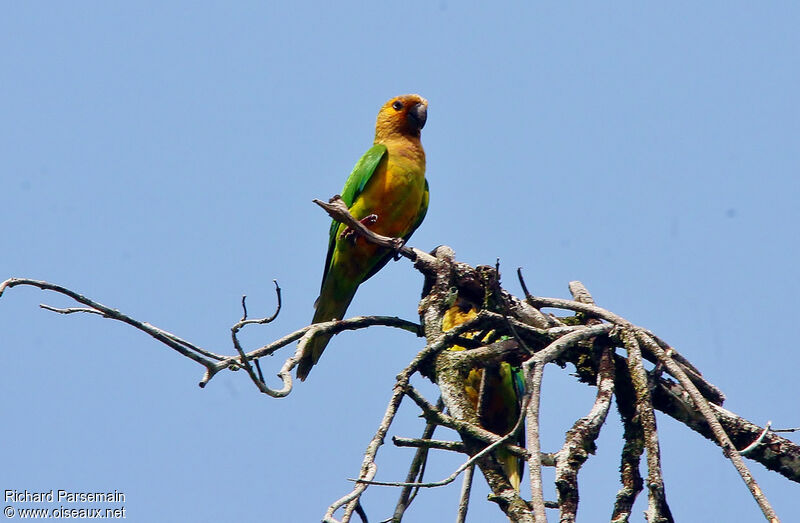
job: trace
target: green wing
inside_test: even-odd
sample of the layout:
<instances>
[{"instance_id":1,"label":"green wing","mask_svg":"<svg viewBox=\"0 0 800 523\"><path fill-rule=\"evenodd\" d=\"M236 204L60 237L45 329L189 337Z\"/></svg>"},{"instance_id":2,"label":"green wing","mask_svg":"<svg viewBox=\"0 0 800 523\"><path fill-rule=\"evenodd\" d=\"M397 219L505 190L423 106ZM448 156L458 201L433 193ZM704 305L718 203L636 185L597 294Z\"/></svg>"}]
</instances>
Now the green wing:
<instances>
[{"instance_id":1,"label":"green wing","mask_svg":"<svg viewBox=\"0 0 800 523\"><path fill-rule=\"evenodd\" d=\"M348 208L352 206L357 196L361 193L380 162L386 153L387 147L382 144L376 144L371 147L359 160L345 183L341 196ZM340 222L333 219L330 228L329 245L323 274L322 283L324 284L329 268L336 241L336 235ZM419 222L415 225L419 226Z\"/></svg>"},{"instance_id":2,"label":"green wing","mask_svg":"<svg viewBox=\"0 0 800 523\"><path fill-rule=\"evenodd\" d=\"M387 151L387 147L382 144L377 144L372 147L360 158L347 180L342 191L341 196L348 207L351 207L356 198L363 190L366 184L373 174L377 166Z\"/></svg>"},{"instance_id":3,"label":"green wing","mask_svg":"<svg viewBox=\"0 0 800 523\"><path fill-rule=\"evenodd\" d=\"M423 198L417 219L410 232L404 238L404 240L408 240L413 232L417 229L424 219L426 215L428 209L429 199L429 187L427 179L425 181L425 186L423 196Z\"/></svg>"}]
</instances>

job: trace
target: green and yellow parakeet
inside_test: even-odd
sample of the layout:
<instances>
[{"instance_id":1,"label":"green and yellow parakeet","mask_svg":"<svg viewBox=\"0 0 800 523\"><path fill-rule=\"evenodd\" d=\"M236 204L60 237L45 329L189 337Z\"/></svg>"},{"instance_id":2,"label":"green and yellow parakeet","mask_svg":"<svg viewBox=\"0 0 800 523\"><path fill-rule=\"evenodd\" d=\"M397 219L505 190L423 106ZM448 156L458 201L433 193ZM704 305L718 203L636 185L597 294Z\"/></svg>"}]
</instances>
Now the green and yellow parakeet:
<instances>
[{"instance_id":1,"label":"green and yellow parakeet","mask_svg":"<svg viewBox=\"0 0 800 523\"><path fill-rule=\"evenodd\" d=\"M428 101L416 94L398 96L386 102L379 111L376 124L374 145L360 158L346 182L341 195L351 214L378 234L407 240L421 223L427 211L429 196L428 185L425 179L425 153L420 141L421 130L426 123ZM329 244L320 293L312 323L342 319L359 286L384 266L394 254L391 250L379 247L354 234L344 225L334 220L331 225ZM329 341L330 336L318 336L306 346L298 366L297 377L303 381L317 362Z\"/></svg>"},{"instance_id":2,"label":"green and yellow parakeet","mask_svg":"<svg viewBox=\"0 0 800 523\"><path fill-rule=\"evenodd\" d=\"M470 371L464 384L464 389L478 415L479 422L482 427L500 436L505 436L514 428L521 414L521 403L525 388L524 379L521 368L502 361L497 367L475 368ZM442 320L442 330L447 331L477 316L477 307L459 296L454 304L445 313ZM523 461L501 448L495 454L512 486L519 492L523 469ZM524 430L520 430L520 434L514 443L524 447ZM462 346L454 345L450 350L466 350Z\"/></svg>"}]
</instances>

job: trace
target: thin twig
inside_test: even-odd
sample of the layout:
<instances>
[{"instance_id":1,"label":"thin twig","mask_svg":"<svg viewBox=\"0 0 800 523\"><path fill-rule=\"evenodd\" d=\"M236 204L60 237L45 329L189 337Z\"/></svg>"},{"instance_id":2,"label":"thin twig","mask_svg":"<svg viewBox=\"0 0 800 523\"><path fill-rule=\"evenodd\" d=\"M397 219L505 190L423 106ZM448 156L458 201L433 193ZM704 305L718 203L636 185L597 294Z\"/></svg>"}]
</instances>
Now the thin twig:
<instances>
[{"instance_id":1,"label":"thin twig","mask_svg":"<svg viewBox=\"0 0 800 523\"><path fill-rule=\"evenodd\" d=\"M232 330L239 331L243 326L251 324L268 324L275 320L280 312L282 307L282 293L277 280L273 280L274 285L277 298L277 303L275 312L270 316L258 319L247 319L248 314L246 304L246 295L242 295L241 303L243 311L243 316L241 320L231 328Z\"/></svg>"},{"instance_id":2,"label":"thin twig","mask_svg":"<svg viewBox=\"0 0 800 523\"><path fill-rule=\"evenodd\" d=\"M0 284L0 297L6 289L21 285L36 287L40 289L52 291L67 296L80 303L98 312L95 313L104 317L126 323L158 340L184 356L193 360L209 369L216 365L212 360L224 360L225 357L206 350L161 329L132 318L78 293L62 286L43 281L24 278L10 278ZM74 312L89 312L82 309ZM55 308L44 306L50 311Z\"/></svg>"},{"instance_id":3,"label":"thin twig","mask_svg":"<svg viewBox=\"0 0 800 523\"><path fill-rule=\"evenodd\" d=\"M270 394L273 391L267 387L264 381L260 366L256 366L258 374L257 375L250 363L247 356L238 339L238 332L246 325L270 323L276 319L281 309L282 304L281 295L281 290L276 280L273 280L277 296L277 304L275 312L271 316L258 319L247 319L248 314L246 303L246 296L242 296L241 303L243 314L242 319L231 327L231 335L233 344L240 356L240 363L256 386L264 393Z\"/></svg>"},{"instance_id":4,"label":"thin twig","mask_svg":"<svg viewBox=\"0 0 800 523\"><path fill-rule=\"evenodd\" d=\"M474 472L474 465L469 467L465 470L464 474L457 515L456 523L465 523L468 510L470 495Z\"/></svg>"},{"instance_id":5,"label":"thin twig","mask_svg":"<svg viewBox=\"0 0 800 523\"><path fill-rule=\"evenodd\" d=\"M282 388L276 390L268 387L262 382L262 386L256 383L260 391L273 397L284 397L292 391L292 383L290 372L297 364L300 358L304 345L314 336L322 334L335 334L348 330L357 330L379 325L393 327L408 331L418 335L420 331L419 324L395 317L383 316L360 316L343 320L326 322L309 325L282 337L266 345L245 354L248 361L270 355L285 346L297 340L301 340L293 356L287 359L278 374L282 381ZM228 357L214 364L208 369L200 383L201 388L205 386L217 373L226 368L241 368L241 354Z\"/></svg>"},{"instance_id":6,"label":"thin twig","mask_svg":"<svg viewBox=\"0 0 800 523\"><path fill-rule=\"evenodd\" d=\"M66 315L76 313L84 313L95 314L103 316L103 313L98 310L90 308L80 308L76 307L72 308L59 308L55 307L45 304L40 304L40 308L53 312Z\"/></svg>"},{"instance_id":7,"label":"thin twig","mask_svg":"<svg viewBox=\"0 0 800 523\"><path fill-rule=\"evenodd\" d=\"M436 440L424 438L406 438L394 436L392 439L393 445L400 447L413 447L423 449L432 449L452 451L462 453L468 453L464 443L456 441Z\"/></svg>"},{"instance_id":8,"label":"thin twig","mask_svg":"<svg viewBox=\"0 0 800 523\"><path fill-rule=\"evenodd\" d=\"M424 447L420 447L415 454L410 466L406 479L407 482L421 481L425 463L427 463L428 449ZM404 487L397 502L393 516L390 521L394 523L400 523L404 513L410 505L416 494L417 490L412 491L412 487ZM429 421L426 424L421 437L421 441L429 441L435 432L436 424ZM436 408L440 410L445 406L441 397L437 402ZM404 439L394 437L393 444L400 446L399 440Z\"/></svg>"},{"instance_id":9,"label":"thin twig","mask_svg":"<svg viewBox=\"0 0 800 523\"><path fill-rule=\"evenodd\" d=\"M491 452L514 436L521 426L522 422L521 416L516 425L509 433L502 437L500 437L472 456L447 477L439 481L425 482L393 482L369 481L358 479L350 479L354 482L367 483L373 485L403 487L409 486L414 487L433 488L447 485L451 483L465 470L476 463L480 459ZM420 400L429 405L419 393L412 386L406 386L406 394L420 405Z\"/></svg>"},{"instance_id":10,"label":"thin twig","mask_svg":"<svg viewBox=\"0 0 800 523\"><path fill-rule=\"evenodd\" d=\"M359 497L370 484L377 470L375 462L375 457L395 416L403 396L407 394L411 397L413 388L409 387L410 377L417 372L421 364L435 353L445 349L453 337L459 336L465 331L475 327L473 323L480 321L478 317L459 326L441 335L437 341L428 345L415 356L407 367L398 375L389 404L377 431L367 448L359 477L353 490L329 506L324 517L325 523L338 523L333 515L340 507L345 506L345 511L340 523L348 523ZM303 346L299 343L296 357L300 356ZM418 486L413 483L401 483L396 486ZM291 359L284 365L285 369Z\"/></svg>"},{"instance_id":11,"label":"thin twig","mask_svg":"<svg viewBox=\"0 0 800 523\"><path fill-rule=\"evenodd\" d=\"M681 368L700 391L707 400L716 405L723 405L725 400L725 396L722 391L705 379L697 368L693 365L673 347L659 337L655 335L647 329L641 329L661 347Z\"/></svg>"},{"instance_id":12,"label":"thin twig","mask_svg":"<svg viewBox=\"0 0 800 523\"><path fill-rule=\"evenodd\" d=\"M383 418L376 433L367 448L358 481L352 491L332 504L326 512L323 521L330 523L336 523L333 515L339 507L345 506L344 514L341 523L348 523L361 495L374 477L377 470L375 459L379 448L383 443L386 434L393 421L405 393L401 380L397 381Z\"/></svg>"},{"instance_id":13,"label":"thin twig","mask_svg":"<svg viewBox=\"0 0 800 523\"><path fill-rule=\"evenodd\" d=\"M423 412L423 416L437 424L454 430L462 434L466 434L471 438L490 444L496 443L503 438L477 425L461 420L455 418L438 410L423 397L414 388L410 388L407 392L409 397L420 407ZM516 445L510 444L506 444L505 449L519 458L527 460L529 457L529 451ZM553 466L555 462L551 460L549 466Z\"/></svg>"},{"instance_id":14,"label":"thin twig","mask_svg":"<svg viewBox=\"0 0 800 523\"><path fill-rule=\"evenodd\" d=\"M537 308L552 307L570 310L608 321L620 327L627 328L634 328L633 324L624 318L608 310L593 304L564 299L529 296L525 301ZM681 355L673 348L667 345L664 349L670 351L676 363L681 366L684 371L696 384L713 403L721 405L725 398L721 391L706 381L695 367L690 364L686 358ZM664 343L660 339L656 339L657 344ZM651 358L648 351L645 357ZM648 330L640 329L644 332L649 334Z\"/></svg>"},{"instance_id":15,"label":"thin twig","mask_svg":"<svg viewBox=\"0 0 800 523\"><path fill-rule=\"evenodd\" d=\"M526 364L523 368L527 392L526 427L526 442L530 452L528 460L529 478L532 498L531 502L535 523L547 523L544 498L541 465L541 446L539 432L539 419L541 387L545 363L535 361L532 368Z\"/></svg>"},{"instance_id":16,"label":"thin twig","mask_svg":"<svg viewBox=\"0 0 800 523\"><path fill-rule=\"evenodd\" d=\"M524 294L526 298L531 298L532 296L527 287L526 283L522 274L522 267L518 267L517 269L517 273L518 279Z\"/></svg>"},{"instance_id":17,"label":"thin twig","mask_svg":"<svg viewBox=\"0 0 800 523\"><path fill-rule=\"evenodd\" d=\"M517 298L509 295L509 301L513 302L518 302L526 306L531 310L525 311L530 313L535 321L534 326L554 326L563 325L563 323L558 319L551 315L546 315L537 308L530 306L528 299L532 297L528 290L527 286L522 274L522 268L518 266L517 271L518 279L526 299L523 301L518 300Z\"/></svg>"},{"instance_id":18,"label":"thin twig","mask_svg":"<svg viewBox=\"0 0 800 523\"><path fill-rule=\"evenodd\" d=\"M203 365L206 369L199 384L202 388L221 370L243 368L262 393L275 397L285 397L292 389L289 371L296 365L297 354L286 361L278 376L282 378L282 387L276 390L266 386L259 365L255 373L248 362L270 354L308 334L308 339L319 334L334 334L347 330L362 329L375 324L400 328L419 335L421 328L419 324L394 317L371 316L311 325L298 330L255 350L245 353L238 342L237 333L243 327L250 324L266 324L274 320L280 312L282 304L281 289L274 280L277 299L276 311L269 317L257 319L247 319L246 297L242 297L243 318L232 327L232 341L238 354L234 356L225 356L211 352L158 327L135 319L62 286L43 281L24 278L11 278L0 283L0 297L7 289L18 286L30 286L59 293L87 306L86 308L58 308L47 305L40 305L44 309L62 314L83 313L90 313L126 323L147 334L181 354Z\"/></svg>"},{"instance_id":19,"label":"thin twig","mask_svg":"<svg viewBox=\"0 0 800 523\"><path fill-rule=\"evenodd\" d=\"M745 448L739 451L740 455L744 456L748 454L759 446L763 441L765 437L769 431L771 426L772 421L768 421L764 429L759 436L755 441Z\"/></svg>"}]
</instances>

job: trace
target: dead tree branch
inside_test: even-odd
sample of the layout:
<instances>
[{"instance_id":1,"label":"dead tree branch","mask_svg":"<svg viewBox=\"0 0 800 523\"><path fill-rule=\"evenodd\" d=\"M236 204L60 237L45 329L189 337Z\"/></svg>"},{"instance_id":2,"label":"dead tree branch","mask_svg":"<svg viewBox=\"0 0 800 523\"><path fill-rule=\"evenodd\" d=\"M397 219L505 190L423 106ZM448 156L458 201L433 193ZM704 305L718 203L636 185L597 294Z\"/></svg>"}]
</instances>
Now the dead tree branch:
<instances>
[{"instance_id":1,"label":"dead tree branch","mask_svg":"<svg viewBox=\"0 0 800 523\"><path fill-rule=\"evenodd\" d=\"M525 298L517 298L501 286L499 264L473 267L457 261L451 248L442 245L429 254L405 245L403 240L376 235L351 216L341 199L335 196L329 203L314 201L333 217L369 240L409 259L426 278L419 307L420 323L386 316L359 317L307 326L248 352L237 337L245 326L271 324L281 311L281 290L276 281L277 307L271 316L249 320L244 296L241 319L231 327L232 356L212 352L160 328L135 319L62 286L25 278L12 278L0 283L0 293L17 286L31 286L65 295L81 307L40 307L61 314L88 313L119 321L145 333L206 369L199 386L205 386L219 371L243 369L259 391L273 397L284 397L293 390L291 373L306 345L315 337L380 325L403 329L425 339L422 348L397 376L386 410L367 448L352 490L328 507L323 520L330 523L347 523L358 510L360 498L372 484L403 488L390 522L398 523L419 489L446 485L465 473L457 518L462 522L466 516L475 466L482 474L491 489L490 498L512 522L547 522L546 509L559 508L561 521L575 521L579 505L578 472L593 452L613 396L624 424L624 445L621 458L621 487L615 499L612 522L628 521L634 501L645 484L639 472L641 456L647 451L648 521L673 521L665 497L655 410L661 411L715 442L732 462L768 521L777 522L777 516L745 465L742 455L800 483L800 445L778 435L778 430L752 424L721 407L726 396L712 384L686 358L653 333L598 305L581 282L569 282L573 300L532 296L519 269L517 273ZM567 433L563 447L555 453L542 452L539 434L543 370L549 364L574 364L578 380L598 388L590 413L576 421ZM496 433L483 425L486 409L467 389L471 373L484 373L505 366L521 369L526 389L520 394L515 424ZM418 448L405 481L377 481L378 455L405 396L411 399L427 421L421 439L393 437L394 445ZM431 450L463 453L466 459L449 477L436 481L423 481L424 464ZM532 500L524 500L512 483L498 456L501 452L527 461ZM257 361L297 341L298 345L279 369L280 387L267 386ZM440 404L432 405L409 383L416 374L432 380L441 390ZM544 500L541 467L556 466L557 504ZM444 315L457 303L466 303L471 316L448 330L443 329ZM432 440L437 425L455 430L462 441ZM541 311L555 308L564 317ZM626 356L615 353L617 347L626 350ZM521 445L520 435L525 433L526 447ZM656 365L650 372L645 361ZM342 508L341 520L334 515Z\"/></svg>"},{"instance_id":2,"label":"dead tree branch","mask_svg":"<svg viewBox=\"0 0 800 523\"><path fill-rule=\"evenodd\" d=\"M595 402L590 411L585 417L579 419L567 433L564 445L556 454L556 485L559 496L560 518L562 522L575 521L578 507L578 474L581 466L596 449L595 441L606 418L614 391L614 363L610 353L610 349L604 349L601 356L597 377L597 394Z\"/></svg>"},{"instance_id":3,"label":"dead tree branch","mask_svg":"<svg viewBox=\"0 0 800 523\"><path fill-rule=\"evenodd\" d=\"M641 350L634 333L630 329L622 328L621 337L628 354L627 362L632 384L636 398L636 416L641 424L643 431L643 440L647 454L648 476L647 480L648 492L648 508L646 512L646 517L648 521L656 523L668 523L673 521L670 510L667 504L661 467L661 460L656 421L647 378L647 372L643 366Z\"/></svg>"}]
</instances>

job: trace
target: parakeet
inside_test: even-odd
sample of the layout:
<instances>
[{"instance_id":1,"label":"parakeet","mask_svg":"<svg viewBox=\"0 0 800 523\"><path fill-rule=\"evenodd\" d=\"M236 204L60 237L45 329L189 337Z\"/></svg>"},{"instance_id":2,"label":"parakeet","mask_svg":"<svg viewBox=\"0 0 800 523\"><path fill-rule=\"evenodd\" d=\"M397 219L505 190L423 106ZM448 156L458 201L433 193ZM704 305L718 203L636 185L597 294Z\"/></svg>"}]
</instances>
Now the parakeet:
<instances>
[{"instance_id":1,"label":"parakeet","mask_svg":"<svg viewBox=\"0 0 800 523\"><path fill-rule=\"evenodd\" d=\"M464 386L467 395L478 413L480 426L500 436L504 436L511 431L517 422L521 411L521 403L525 387L521 368L502 361L497 367L472 369L467 377ZM477 316L477 307L458 296L455 303L443 315L442 330L447 331ZM523 469L523 461L503 449L498 449L495 454L512 486L519 492ZM524 430L521 430L515 443L524 447ZM450 350L466 350L463 346L454 345Z\"/></svg>"},{"instance_id":2,"label":"parakeet","mask_svg":"<svg viewBox=\"0 0 800 523\"><path fill-rule=\"evenodd\" d=\"M417 94L393 97L381 107L377 117L374 144L358 161L345 184L341 195L351 214L378 234L407 240L423 220L427 211L429 196L428 184L425 178L425 154L420 139L421 130L426 123L428 102ZM328 251L325 263L320 293L312 323L342 319L359 286L383 267L393 255L392 251L368 242L344 225L334 220L331 225ZM298 366L297 377L303 381L317 362L329 341L330 336L318 336L305 347Z\"/></svg>"}]
</instances>

